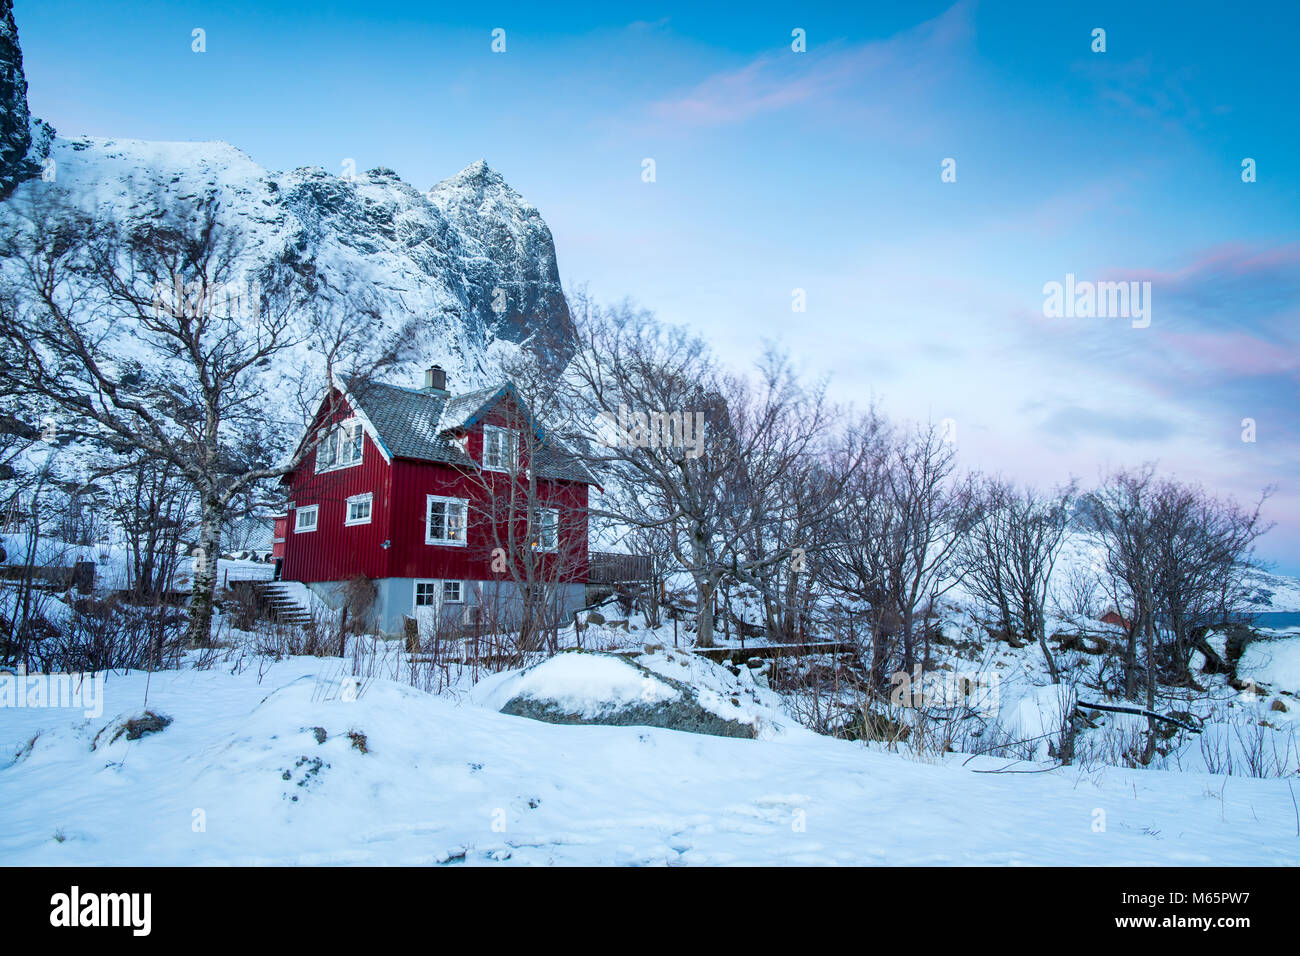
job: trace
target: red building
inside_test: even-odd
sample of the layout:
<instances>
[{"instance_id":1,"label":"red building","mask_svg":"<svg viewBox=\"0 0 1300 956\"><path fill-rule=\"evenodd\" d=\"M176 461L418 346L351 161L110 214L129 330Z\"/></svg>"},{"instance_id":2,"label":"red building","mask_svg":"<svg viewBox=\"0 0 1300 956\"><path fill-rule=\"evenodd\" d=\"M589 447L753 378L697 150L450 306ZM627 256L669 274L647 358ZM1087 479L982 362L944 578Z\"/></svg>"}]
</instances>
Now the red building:
<instances>
[{"instance_id":1,"label":"red building","mask_svg":"<svg viewBox=\"0 0 1300 956\"><path fill-rule=\"evenodd\" d=\"M283 538L281 578L305 583L334 606L342 603L344 584L361 576L374 583L374 625L383 633L400 633L403 615L431 616L445 623L503 622L519 610L526 589L533 605L562 616L584 603L588 568L588 488L596 482L574 455L525 416L512 384L454 396L446 389L445 373L436 366L428 371L422 390L377 383L325 397L299 448L314 444L297 470L282 479L289 489L288 507L274 537Z\"/></svg>"},{"instance_id":2,"label":"red building","mask_svg":"<svg viewBox=\"0 0 1300 956\"><path fill-rule=\"evenodd\" d=\"M1130 627L1130 623L1128 619L1122 615L1119 611L1113 608L1108 608L1099 619L1101 623L1120 626L1127 631Z\"/></svg>"}]
</instances>

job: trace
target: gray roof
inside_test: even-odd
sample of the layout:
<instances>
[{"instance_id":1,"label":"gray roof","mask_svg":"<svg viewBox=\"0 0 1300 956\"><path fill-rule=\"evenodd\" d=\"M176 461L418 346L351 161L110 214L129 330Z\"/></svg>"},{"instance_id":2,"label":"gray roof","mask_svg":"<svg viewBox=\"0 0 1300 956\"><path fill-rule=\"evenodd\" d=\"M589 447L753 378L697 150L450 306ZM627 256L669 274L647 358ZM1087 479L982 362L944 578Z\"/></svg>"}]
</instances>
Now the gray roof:
<instances>
[{"instance_id":1,"label":"gray roof","mask_svg":"<svg viewBox=\"0 0 1300 956\"><path fill-rule=\"evenodd\" d=\"M390 456L465 465L473 465L472 461L458 446L441 436L448 426L441 425L446 407L457 401L441 395L380 383L367 383L361 390L352 392L351 396L374 427L383 446Z\"/></svg>"},{"instance_id":2,"label":"gray roof","mask_svg":"<svg viewBox=\"0 0 1300 956\"><path fill-rule=\"evenodd\" d=\"M437 462L472 467L477 465L457 444L444 437L450 430L472 427L500 399L512 390L509 383L455 396L449 396L381 383L368 383L352 393L352 398L373 426L388 454L393 457ZM557 440L547 436L535 455L539 476L592 484L598 484L578 458Z\"/></svg>"}]
</instances>

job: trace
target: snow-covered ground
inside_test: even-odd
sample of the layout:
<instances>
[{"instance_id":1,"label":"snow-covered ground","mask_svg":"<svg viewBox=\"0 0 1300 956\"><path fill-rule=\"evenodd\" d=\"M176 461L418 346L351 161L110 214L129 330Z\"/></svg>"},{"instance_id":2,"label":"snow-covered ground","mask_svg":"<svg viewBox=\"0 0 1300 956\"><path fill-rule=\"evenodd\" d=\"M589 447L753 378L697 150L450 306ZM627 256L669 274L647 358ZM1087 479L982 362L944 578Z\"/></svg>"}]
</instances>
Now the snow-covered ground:
<instances>
[{"instance_id":1,"label":"snow-covered ground","mask_svg":"<svg viewBox=\"0 0 1300 956\"><path fill-rule=\"evenodd\" d=\"M695 864L1300 864L1296 811L1287 781L1143 770L1069 768L1046 771L1000 759L950 756L940 763L921 762L793 727L764 739L731 739L642 727L560 726L504 715L466 699L439 698L389 680L372 680L352 694L340 660L296 658L231 674L229 668L111 677L102 716L87 719L78 711L16 708L0 713L0 863L7 864ZM108 743L122 721L143 711L147 707L173 720L162 732Z\"/></svg>"},{"instance_id":2,"label":"snow-covered ground","mask_svg":"<svg viewBox=\"0 0 1300 956\"><path fill-rule=\"evenodd\" d=\"M1092 712L1094 726L1079 733L1075 765L1057 769L1048 753L1064 706L1091 699L1102 657L1057 650L1068 688L1052 687L1039 647L992 640L958 594L943 606L944 642L933 645L929 679L974 678L984 690L976 714L960 716L953 749L833 739L810 732L792 669L835 666L830 655L783 661L784 692L771 689L771 668L722 666L688 651L694 635L667 622L653 629L609 603L578 632L562 630L560 645L623 654L645 673L606 655L564 654L528 669L489 675L479 664L419 664L398 641L353 640L348 658L258 657L252 640L219 616L220 658L205 670L194 653L181 670L109 676L102 713L15 706L0 693L0 864L506 863L517 864L1300 864L1300 629L1268 632L1248 646L1238 668L1245 692L1193 665L1202 688L1185 694L1167 688L1156 709L1187 714L1205 730L1164 740L1154 769L1127 769L1125 749L1144 738L1145 718ZM755 739L720 737L642 726L575 726L546 723L498 712L513 697L557 700L566 712L600 716L623 705L674 700L685 685L709 713L753 727ZM131 741L117 730L147 709L172 718L166 729ZM328 629L332 613L300 585L292 585ZM268 571L270 566L222 561L233 576ZM921 711L902 709L889 718L915 726ZM844 714L858 701L848 685L838 691ZM969 755L1001 740L1000 756ZM1074 633L1069 622L1053 621L1047 630ZM92 555L112 569L122 555ZM1104 634L1106 626L1090 620L1086 632ZM1208 640L1223 655L1224 635Z\"/></svg>"},{"instance_id":3,"label":"snow-covered ground","mask_svg":"<svg viewBox=\"0 0 1300 956\"><path fill-rule=\"evenodd\" d=\"M33 559L33 564L69 567L79 561L88 561L96 564L95 589L104 592L127 588L131 582L129 567L130 556L122 543L86 545L75 545L49 538L42 538ZM272 578L274 565L263 561L217 558L217 580L220 585L229 580ZM28 542L25 535L17 533L0 534L0 547L5 553L4 564L15 566L24 564L27 557ZM177 562L177 572L173 584L176 591L186 593L191 590L194 559L182 556Z\"/></svg>"}]
</instances>

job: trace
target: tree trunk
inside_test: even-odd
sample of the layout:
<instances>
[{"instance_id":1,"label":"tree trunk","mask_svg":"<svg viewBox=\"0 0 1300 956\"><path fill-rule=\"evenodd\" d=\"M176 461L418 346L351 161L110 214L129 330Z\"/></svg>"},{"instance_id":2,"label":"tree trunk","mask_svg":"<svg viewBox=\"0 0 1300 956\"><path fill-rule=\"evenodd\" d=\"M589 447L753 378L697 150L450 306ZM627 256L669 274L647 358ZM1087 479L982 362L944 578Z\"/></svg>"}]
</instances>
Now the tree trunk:
<instances>
[{"instance_id":1,"label":"tree trunk","mask_svg":"<svg viewBox=\"0 0 1300 956\"><path fill-rule=\"evenodd\" d=\"M713 581L706 579L698 579L697 586L699 604L697 610L698 629L696 643L698 647L714 647L713 633L714 625L713 602L716 586Z\"/></svg>"},{"instance_id":2,"label":"tree trunk","mask_svg":"<svg viewBox=\"0 0 1300 956\"><path fill-rule=\"evenodd\" d=\"M792 570L788 573L781 628L783 640L796 640L796 606L798 598L798 588L799 572Z\"/></svg>"},{"instance_id":3,"label":"tree trunk","mask_svg":"<svg viewBox=\"0 0 1300 956\"><path fill-rule=\"evenodd\" d=\"M871 664L871 685L874 692L882 691L886 685L886 676L885 672L887 665L889 635L885 634L884 613L874 613L871 625L872 653Z\"/></svg>"},{"instance_id":4,"label":"tree trunk","mask_svg":"<svg viewBox=\"0 0 1300 956\"><path fill-rule=\"evenodd\" d=\"M904 650L903 669L908 675L912 672L915 662L913 629L914 623L912 607L908 607L903 610L902 617L902 631Z\"/></svg>"},{"instance_id":5,"label":"tree trunk","mask_svg":"<svg viewBox=\"0 0 1300 956\"><path fill-rule=\"evenodd\" d=\"M1053 684L1060 684L1060 679L1059 672L1047 642L1045 634L1045 627L1041 619L1037 625L1037 635L1038 641L1048 667Z\"/></svg>"},{"instance_id":6,"label":"tree trunk","mask_svg":"<svg viewBox=\"0 0 1300 956\"><path fill-rule=\"evenodd\" d=\"M208 646L211 642L211 628L218 556L220 548L220 529L222 509L219 503L214 501L204 501L200 525L199 554L195 557L189 623L186 635L186 643L192 647Z\"/></svg>"},{"instance_id":7,"label":"tree trunk","mask_svg":"<svg viewBox=\"0 0 1300 956\"><path fill-rule=\"evenodd\" d=\"M1027 626L1032 620L1032 626L1036 637L1045 659L1053 684L1060 684L1060 675L1047 641L1045 631L1045 615L1043 609L1039 606L1030 605L1026 609L1027 616L1026 621Z\"/></svg>"},{"instance_id":8,"label":"tree trunk","mask_svg":"<svg viewBox=\"0 0 1300 956\"><path fill-rule=\"evenodd\" d=\"M1147 666L1146 709L1150 712L1154 712L1155 704L1155 636L1153 615L1147 614L1145 629L1146 634ZM1148 716L1148 730L1147 741L1142 761L1144 765L1149 764L1155 755L1156 743L1156 721Z\"/></svg>"},{"instance_id":9,"label":"tree trunk","mask_svg":"<svg viewBox=\"0 0 1300 956\"><path fill-rule=\"evenodd\" d=\"M1138 628L1142 626L1141 616L1144 612L1139 607L1135 621L1131 622L1128 631L1125 655L1125 697L1129 700L1136 700L1136 649Z\"/></svg>"}]
</instances>

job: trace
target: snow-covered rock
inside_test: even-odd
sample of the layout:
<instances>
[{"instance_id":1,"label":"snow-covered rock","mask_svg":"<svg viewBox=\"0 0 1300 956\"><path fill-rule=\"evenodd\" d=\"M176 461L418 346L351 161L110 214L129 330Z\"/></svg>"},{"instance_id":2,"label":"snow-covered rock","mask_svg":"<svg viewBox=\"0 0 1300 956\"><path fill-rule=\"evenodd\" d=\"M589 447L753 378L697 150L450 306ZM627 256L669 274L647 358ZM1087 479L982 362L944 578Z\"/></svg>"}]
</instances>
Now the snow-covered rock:
<instances>
[{"instance_id":1,"label":"snow-covered rock","mask_svg":"<svg viewBox=\"0 0 1300 956\"><path fill-rule=\"evenodd\" d=\"M362 289L380 316L372 338L381 342L415 324L416 334L403 343L406 377L413 385L430 362L443 365L456 391L480 387L491 377L489 356L495 343L526 344L565 359L573 348L573 325L560 280L552 236L541 215L481 159L424 192L405 182L393 170L380 167L361 173L347 166L334 173L314 166L273 173L224 141L175 143L96 138L57 138L49 126L30 117L17 31L9 4L0 16L0 197L23 207L53 193L100 218L125 223L156 218L160 209L182 209L215 199L221 224L245 235L245 273L256 276L271 261L290 262L330 289ZM47 156L52 160L50 175L37 177ZM291 356L284 364L298 364L305 356ZM13 209L0 204L0 217Z\"/></svg>"},{"instance_id":2,"label":"snow-covered rock","mask_svg":"<svg viewBox=\"0 0 1300 956\"><path fill-rule=\"evenodd\" d=\"M525 669L493 676L475 688L474 699L499 712L554 723L652 727L729 737L756 737L762 725L752 691L712 673L697 686L687 671L670 674L667 667L652 668L642 661L614 654L577 652L560 654ZM704 662L704 668L725 672L719 666ZM742 706L741 697L748 698L749 707Z\"/></svg>"}]
</instances>

